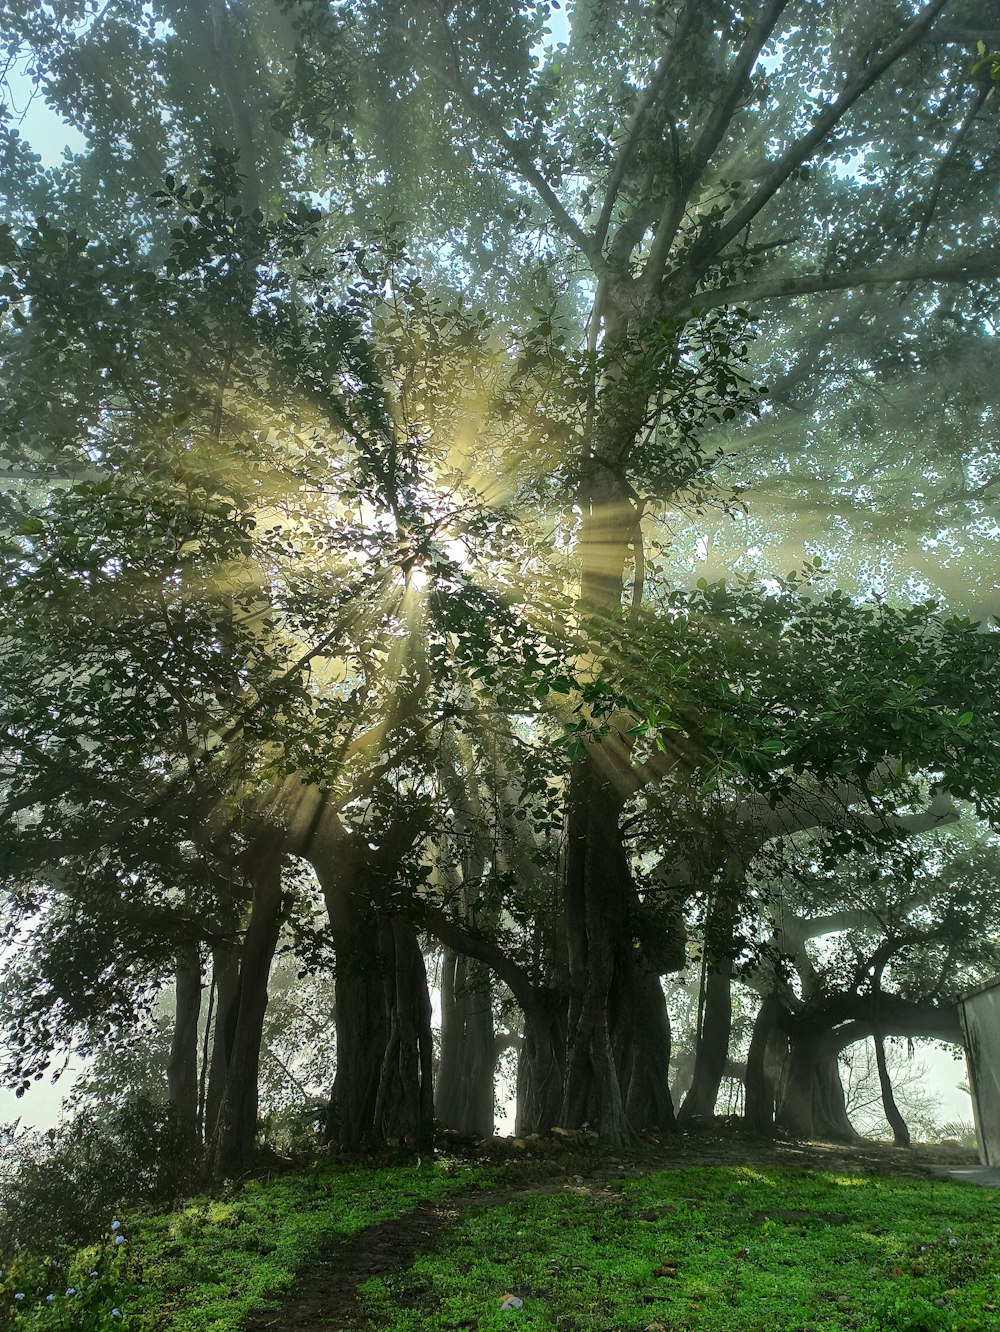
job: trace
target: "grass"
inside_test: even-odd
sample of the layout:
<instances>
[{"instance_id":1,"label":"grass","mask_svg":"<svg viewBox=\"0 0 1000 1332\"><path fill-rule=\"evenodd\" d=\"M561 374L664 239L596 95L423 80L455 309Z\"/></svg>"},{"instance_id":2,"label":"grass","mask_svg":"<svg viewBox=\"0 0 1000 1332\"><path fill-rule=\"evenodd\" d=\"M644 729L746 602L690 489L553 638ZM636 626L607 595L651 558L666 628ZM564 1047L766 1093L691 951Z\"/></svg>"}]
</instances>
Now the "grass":
<instances>
[{"instance_id":1,"label":"grass","mask_svg":"<svg viewBox=\"0 0 1000 1332\"><path fill-rule=\"evenodd\" d=\"M439 1232L436 1250L423 1252L389 1276L368 1279L360 1288L363 1309L379 1332L474 1329L478 1332L661 1332L794 1332L847 1328L867 1332L940 1332L1000 1328L1000 1195L948 1182L862 1177L770 1166L673 1169L598 1185L575 1177L549 1193L523 1192L499 1205L464 1210L461 1220ZM530 1182L542 1167L521 1161L501 1168L449 1163L378 1168L323 1163L293 1175L250 1183L219 1198L195 1198L176 1211L122 1217L123 1246L105 1243L47 1259L17 1255L0 1280L0 1328L5 1332L236 1332L248 1312L295 1285L304 1268L330 1244L452 1192ZM509 1292L524 1301L522 1307L501 1312L500 1301Z\"/></svg>"},{"instance_id":2,"label":"grass","mask_svg":"<svg viewBox=\"0 0 1000 1332\"><path fill-rule=\"evenodd\" d=\"M709 1168L655 1173L599 1195L569 1189L553 1197L530 1196L467 1218L438 1252L421 1256L399 1277L370 1279L362 1288L366 1310L382 1332L469 1328L484 1332L638 1332L642 1329L784 1332L840 1328L905 1332L1000 1328L1000 1234L997 1195L968 1185L832 1175L778 1168ZM523 1307L503 1313L498 1304L507 1292L523 1298Z\"/></svg>"},{"instance_id":3,"label":"grass","mask_svg":"<svg viewBox=\"0 0 1000 1332\"><path fill-rule=\"evenodd\" d=\"M467 1187L484 1172L455 1164L372 1168L324 1163L297 1174L247 1184L219 1198L197 1197L176 1211L123 1217L120 1232L128 1242L117 1247L111 1234L103 1244L52 1257L16 1255L0 1279L0 1328L7 1332L53 1332L57 1329L92 1332L114 1329L137 1332L236 1332L249 1310L267 1304L267 1295L290 1290L298 1273L332 1241L351 1238L364 1228L404 1213L417 1204Z\"/></svg>"}]
</instances>

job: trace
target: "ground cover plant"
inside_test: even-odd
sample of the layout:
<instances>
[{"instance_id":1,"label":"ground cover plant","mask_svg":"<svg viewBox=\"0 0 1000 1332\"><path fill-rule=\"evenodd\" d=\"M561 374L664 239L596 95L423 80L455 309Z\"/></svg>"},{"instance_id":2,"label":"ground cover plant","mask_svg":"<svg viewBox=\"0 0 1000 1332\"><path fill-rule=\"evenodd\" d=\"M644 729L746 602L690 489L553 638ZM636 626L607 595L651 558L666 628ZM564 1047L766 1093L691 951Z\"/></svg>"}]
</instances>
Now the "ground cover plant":
<instances>
[{"instance_id":1,"label":"ground cover plant","mask_svg":"<svg viewBox=\"0 0 1000 1332\"><path fill-rule=\"evenodd\" d=\"M409 1210L418 1202L469 1187L472 1168L451 1163L416 1167L413 1163L376 1169L320 1162L301 1172L264 1180L250 1180L215 1197L198 1196L175 1210L147 1211L114 1223L105 1242L70 1251L14 1256L0 1278L0 1327L6 1332L123 1327L143 1332L229 1332L240 1327L247 1312L270 1295L290 1288L297 1272L333 1240L345 1240L366 1227ZM491 1173L478 1169L480 1181Z\"/></svg>"},{"instance_id":2,"label":"ground cover plant","mask_svg":"<svg viewBox=\"0 0 1000 1332\"><path fill-rule=\"evenodd\" d=\"M966 1185L912 1179L871 1178L781 1167L711 1168L666 1171L595 1188L581 1181L552 1196L530 1194L465 1219L440 1249L422 1255L402 1274L371 1279L363 1287L364 1307L375 1326L388 1332L457 1328L608 1332L760 1329L787 1332L826 1328L887 1329L905 1332L996 1327L1000 1316L1000 1236L995 1195ZM515 1311L499 1307L505 1293L524 1300Z\"/></svg>"},{"instance_id":3,"label":"ground cover plant","mask_svg":"<svg viewBox=\"0 0 1000 1332\"><path fill-rule=\"evenodd\" d=\"M4 1332L102 1332L113 1327L138 1332L235 1332L239 1329L334 1326L389 1332L467 1328L483 1332L662 1332L686 1329L795 1330L845 1328L910 1332L986 1329L996 1325L1000 1298L1000 1233L997 1195L971 1186L921 1178L849 1173L843 1155L824 1169L786 1166L766 1157L753 1166L714 1165L663 1169L659 1160L590 1154L490 1163L446 1160L376 1167L323 1162L166 1209L124 1217L99 1244L42 1256L16 1255L0 1279L0 1325ZM335 1271L348 1299L324 1297L324 1270ZM293 1318L290 1291L315 1292Z\"/></svg>"}]
</instances>

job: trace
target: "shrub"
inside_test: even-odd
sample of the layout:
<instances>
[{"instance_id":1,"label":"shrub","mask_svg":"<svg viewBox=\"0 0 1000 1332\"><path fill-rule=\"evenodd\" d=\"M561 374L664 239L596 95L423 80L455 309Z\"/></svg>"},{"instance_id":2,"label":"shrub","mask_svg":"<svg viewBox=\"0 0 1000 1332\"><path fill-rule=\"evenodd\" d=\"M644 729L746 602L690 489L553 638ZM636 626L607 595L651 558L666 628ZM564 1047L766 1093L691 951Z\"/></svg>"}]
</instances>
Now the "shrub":
<instances>
[{"instance_id":1,"label":"shrub","mask_svg":"<svg viewBox=\"0 0 1000 1332\"><path fill-rule=\"evenodd\" d=\"M84 1108L57 1130L17 1137L0 1186L0 1252L11 1250L17 1244L37 1252L50 1249L60 1240L72 1244L84 1243L105 1231L122 1203L168 1203L176 1200L192 1181L197 1166L169 1107L141 1093L130 1093L117 1104Z\"/></svg>"}]
</instances>

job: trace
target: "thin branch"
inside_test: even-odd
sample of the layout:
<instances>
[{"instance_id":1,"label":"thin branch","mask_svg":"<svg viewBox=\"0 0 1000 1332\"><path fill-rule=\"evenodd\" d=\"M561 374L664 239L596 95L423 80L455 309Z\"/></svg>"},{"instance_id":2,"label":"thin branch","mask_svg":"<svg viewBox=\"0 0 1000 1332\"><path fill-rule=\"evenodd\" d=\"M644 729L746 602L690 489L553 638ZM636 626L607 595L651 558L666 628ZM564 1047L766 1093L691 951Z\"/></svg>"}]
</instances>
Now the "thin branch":
<instances>
[{"instance_id":1,"label":"thin branch","mask_svg":"<svg viewBox=\"0 0 1000 1332\"><path fill-rule=\"evenodd\" d=\"M921 250L934 215L935 209L943 187L946 174L961 144L986 100L993 86L988 80L980 87L948 149L941 159L935 174L934 182L917 235L916 248Z\"/></svg>"},{"instance_id":2,"label":"thin branch","mask_svg":"<svg viewBox=\"0 0 1000 1332\"><path fill-rule=\"evenodd\" d=\"M917 281L937 283L987 280L1000 276L1000 249L950 258L926 259L918 255L900 261L854 270L822 274L816 273L737 284L697 293L670 310L670 314L689 314L694 310L702 311L726 304L746 305L763 300Z\"/></svg>"},{"instance_id":3,"label":"thin branch","mask_svg":"<svg viewBox=\"0 0 1000 1332\"><path fill-rule=\"evenodd\" d=\"M675 45L662 57L649 83L637 103L630 128L613 166L608 182L602 207L594 233L594 241L602 250L610 224L615 203L647 116L663 87L667 75L672 67L676 49Z\"/></svg>"},{"instance_id":4,"label":"thin branch","mask_svg":"<svg viewBox=\"0 0 1000 1332\"><path fill-rule=\"evenodd\" d=\"M666 203L655 232L643 277L650 284L657 284L662 276L668 254L692 193L710 159L724 138L750 74L789 0L767 0L744 40L733 64L726 75L720 94L696 140L684 176L684 184Z\"/></svg>"},{"instance_id":5,"label":"thin branch","mask_svg":"<svg viewBox=\"0 0 1000 1332\"><path fill-rule=\"evenodd\" d=\"M466 80L447 23L442 20L449 46L455 89L472 116L492 132L522 179L529 184L546 207L557 226L588 259L598 276L604 276L608 269L596 239L587 233L576 223L534 161L530 146L509 134L497 109Z\"/></svg>"},{"instance_id":6,"label":"thin branch","mask_svg":"<svg viewBox=\"0 0 1000 1332\"><path fill-rule=\"evenodd\" d=\"M718 230L709 233L700 247L698 258L704 267L730 243L766 205L786 180L811 156L864 93L911 48L922 40L929 26L948 0L932 0L915 20L865 69L848 81L840 96L816 118L811 130L789 148L775 164L761 185L729 222Z\"/></svg>"}]
</instances>

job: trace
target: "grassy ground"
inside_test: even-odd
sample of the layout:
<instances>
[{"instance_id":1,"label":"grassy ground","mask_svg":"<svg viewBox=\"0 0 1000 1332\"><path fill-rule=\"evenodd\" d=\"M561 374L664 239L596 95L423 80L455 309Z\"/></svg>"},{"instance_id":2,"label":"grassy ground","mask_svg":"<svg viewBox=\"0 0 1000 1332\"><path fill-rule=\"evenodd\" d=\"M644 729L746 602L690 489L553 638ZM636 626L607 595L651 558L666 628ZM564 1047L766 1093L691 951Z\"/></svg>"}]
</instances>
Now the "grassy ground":
<instances>
[{"instance_id":1,"label":"grassy ground","mask_svg":"<svg viewBox=\"0 0 1000 1332\"><path fill-rule=\"evenodd\" d=\"M628 1172L595 1156L585 1174L566 1177L566 1163L522 1162L501 1166L450 1163L380 1168L327 1164L246 1187L218 1200L196 1199L175 1212L129 1218L101 1245L46 1261L17 1256L0 1279L0 1329L12 1332L236 1332L252 1310L279 1296L276 1312L250 1321L253 1328L364 1328L386 1332L465 1328L483 1332L682 1332L686 1329L775 1332L835 1328L916 1332L1000 1328L1000 1195L966 1185L768 1164ZM313 1291L309 1314L279 1301L291 1289ZM338 1274L339 1302L333 1307L323 1272ZM506 1311L499 1306L508 1293L524 1302ZM477 1202L477 1189L495 1191Z\"/></svg>"},{"instance_id":2,"label":"grassy ground","mask_svg":"<svg viewBox=\"0 0 1000 1332\"><path fill-rule=\"evenodd\" d=\"M0 1279L0 1328L7 1332L102 1332L113 1329L137 1332L236 1332L249 1310L293 1285L297 1274L333 1242L348 1239L368 1227L411 1210L416 1203L467 1188L479 1169L453 1164L378 1168L324 1164L299 1173L265 1181L249 1181L244 1188L217 1199L196 1198L175 1212L123 1217L119 1228L98 1245L44 1259L15 1255Z\"/></svg>"},{"instance_id":3,"label":"grassy ground","mask_svg":"<svg viewBox=\"0 0 1000 1332\"><path fill-rule=\"evenodd\" d=\"M373 1325L387 1332L458 1328L511 1332L711 1329L786 1332L796 1329L892 1329L896 1332L1000 1328L1000 1201L994 1193L959 1184L848 1176L782 1168L711 1168L657 1173L594 1191L582 1185L551 1197L524 1197L465 1220L439 1251L422 1255L402 1274L370 1280L361 1289ZM497 1306L506 1292L523 1299L523 1307L505 1313Z\"/></svg>"}]
</instances>

